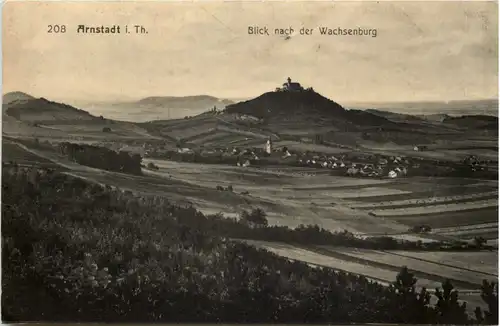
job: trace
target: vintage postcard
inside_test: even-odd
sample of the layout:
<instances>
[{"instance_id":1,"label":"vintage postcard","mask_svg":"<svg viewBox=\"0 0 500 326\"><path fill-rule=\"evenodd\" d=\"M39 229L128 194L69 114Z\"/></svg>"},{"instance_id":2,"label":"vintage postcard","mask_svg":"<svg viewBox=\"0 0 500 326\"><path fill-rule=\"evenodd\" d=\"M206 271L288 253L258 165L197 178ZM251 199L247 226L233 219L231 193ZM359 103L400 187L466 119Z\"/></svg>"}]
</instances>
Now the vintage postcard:
<instances>
[{"instance_id":1,"label":"vintage postcard","mask_svg":"<svg viewBox=\"0 0 500 326\"><path fill-rule=\"evenodd\" d=\"M498 324L498 4L494 2L220 2L36 2L7 2L3 7L2 38L2 318L3 322L270 323L347 324L353 323L412 324Z\"/></svg>"}]
</instances>

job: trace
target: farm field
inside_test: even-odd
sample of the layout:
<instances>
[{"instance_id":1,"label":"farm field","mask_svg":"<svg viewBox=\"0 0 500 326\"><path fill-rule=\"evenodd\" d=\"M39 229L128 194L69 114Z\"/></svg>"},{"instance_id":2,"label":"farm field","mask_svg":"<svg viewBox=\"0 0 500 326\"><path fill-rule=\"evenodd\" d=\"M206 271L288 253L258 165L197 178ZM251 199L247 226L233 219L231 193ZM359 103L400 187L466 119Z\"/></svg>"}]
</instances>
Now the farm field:
<instances>
[{"instance_id":1,"label":"farm field","mask_svg":"<svg viewBox=\"0 0 500 326\"><path fill-rule=\"evenodd\" d=\"M488 252L484 251L480 252L424 252L402 251L391 251L391 255L400 255L405 257L409 257L426 261L435 262L440 264L454 266L464 269L470 269L498 276L498 252Z\"/></svg>"},{"instance_id":2,"label":"farm field","mask_svg":"<svg viewBox=\"0 0 500 326\"><path fill-rule=\"evenodd\" d=\"M476 193L464 195L436 197L431 197L419 199L412 199L367 203L355 204L350 207L357 209L390 208L398 208L418 206L425 206L438 205L444 203L451 203L466 202L470 201L498 198L498 191L490 191L488 192Z\"/></svg>"},{"instance_id":3,"label":"farm field","mask_svg":"<svg viewBox=\"0 0 500 326\"><path fill-rule=\"evenodd\" d=\"M349 190L345 189L335 191L333 190L327 192L328 195L337 198L347 199L363 197L372 196L376 194L380 196L388 195L401 194L406 194L411 192L394 189L385 188L381 187L363 187L365 188L353 189Z\"/></svg>"},{"instance_id":4,"label":"farm field","mask_svg":"<svg viewBox=\"0 0 500 326\"><path fill-rule=\"evenodd\" d=\"M462 161L464 157L464 154L460 152L456 152L447 150L435 150L421 151L417 152L410 149L408 150L398 151L399 154L404 156L411 157L429 159L452 162L457 163Z\"/></svg>"},{"instance_id":5,"label":"farm field","mask_svg":"<svg viewBox=\"0 0 500 326\"><path fill-rule=\"evenodd\" d=\"M465 211L435 213L423 215L407 215L391 216L390 219L410 226L417 225L427 224L434 228L461 226L495 222L498 221L498 206L496 207L491 207L480 209Z\"/></svg>"},{"instance_id":6,"label":"farm field","mask_svg":"<svg viewBox=\"0 0 500 326\"><path fill-rule=\"evenodd\" d=\"M414 151L413 146L390 144L387 143L382 145L378 143L374 143L369 141L363 141L363 145L369 150L382 154L391 155L396 155L419 158L438 160L445 162L460 162L466 155L475 155L482 160L489 160L498 161L498 141L486 140L478 140L468 139L466 140L458 140L441 142L441 144L430 144L427 150L423 151Z\"/></svg>"},{"instance_id":7,"label":"farm field","mask_svg":"<svg viewBox=\"0 0 500 326\"><path fill-rule=\"evenodd\" d=\"M274 253L287 258L304 262L314 265L332 268L341 271L349 272L364 276L372 280L388 285L396 280L396 276L402 266L407 265L409 269L418 274L416 276L418 280L417 287L425 287L430 290L440 287L442 281L451 277L440 271L440 265L432 262L427 263L418 259L398 260L400 257L393 255L389 252L380 252L380 257L387 256L383 264L373 265L376 261L374 256L364 259L365 250L359 253L360 260L351 259L345 254L345 250L355 250L353 249L339 249L335 248L341 255L336 256L334 251L330 249L318 247L314 248L303 248L288 244L272 242L251 240L240 240L253 245L268 250ZM475 293L478 289L483 279L496 279L495 275L489 275L476 271L468 271L457 268L453 275L459 279L451 278L455 288L465 293ZM440 274L432 274L431 271L437 272ZM413 268L407 264L409 263L413 264ZM462 283L458 286L456 283ZM455 267L448 267L452 269ZM427 274L427 276L421 276Z\"/></svg>"},{"instance_id":8,"label":"farm field","mask_svg":"<svg viewBox=\"0 0 500 326\"><path fill-rule=\"evenodd\" d=\"M199 135L195 137L190 138L187 142L198 145L202 145L205 147L209 146L212 144L221 144L226 140L231 139L229 140L234 139L232 134L231 133L214 130L214 132L207 134Z\"/></svg>"},{"instance_id":9,"label":"farm field","mask_svg":"<svg viewBox=\"0 0 500 326\"><path fill-rule=\"evenodd\" d=\"M167 128L162 129L162 133L174 138L178 139L191 138L195 136L211 130L216 127L216 122L205 122L191 126L187 126L183 124L179 126L174 126Z\"/></svg>"},{"instance_id":10,"label":"farm field","mask_svg":"<svg viewBox=\"0 0 500 326\"><path fill-rule=\"evenodd\" d=\"M345 205L358 212L369 212L382 219L389 220L409 226L428 224L433 229L432 233L424 236L430 238L454 239L467 240L472 239L476 236L481 236L488 240L498 239L498 189L495 183L491 181L453 178L438 178L434 181L430 178L407 178L376 186L388 189L396 189L406 193L398 194L392 194L388 191L379 193L372 196L359 196L351 195L355 190L345 190L349 195L343 197ZM401 235L402 238L406 238L410 235ZM371 188L367 184L364 189Z\"/></svg>"},{"instance_id":11,"label":"farm field","mask_svg":"<svg viewBox=\"0 0 500 326\"><path fill-rule=\"evenodd\" d=\"M272 137L273 135L271 132L267 132L257 129L250 128L239 125L237 125L230 123L222 123L217 126L218 130L224 131L232 133L236 135L245 135L246 137L253 138L253 141L257 141L261 147L264 139L264 143L268 137Z\"/></svg>"},{"instance_id":12,"label":"farm field","mask_svg":"<svg viewBox=\"0 0 500 326\"><path fill-rule=\"evenodd\" d=\"M486 183L478 182L474 184L464 185L459 184L453 185L439 184L441 180L430 180L424 183L417 181L412 185L412 181L402 182L396 182L387 184L387 187L411 192L411 194L384 196L379 196L365 197L357 201L367 203L391 202L401 200L430 200L430 198L438 197L457 196L464 196L481 193L497 191L498 187L490 182Z\"/></svg>"},{"instance_id":13,"label":"farm field","mask_svg":"<svg viewBox=\"0 0 500 326\"><path fill-rule=\"evenodd\" d=\"M262 145L262 139L257 139L243 135L234 135L233 133L233 138L227 143L233 146L243 147L248 146L254 146Z\"/></svg>"},{"instance_id":14,"label":"farm field","mask_svg":"<svg viewBox=\"0 0 500 326\"><path fill-rule=\"evenodd\" d=\"M297 142L295 141L289 141L283 140L285 141L279 141L274 143L277 148L286 147L292 150L305 151L315 151L324 153L329 154L338 154L348 152L352 150L350 149L342 148L338 147L334 147L317 144Z\"/></svg>"},{"instance_id":15,"label":"farm field","mask_svg":"<svg viewBox=\"0 0 500 326\"><path fill-rule=\"evenodd\" d=\"M268 165L264 166L260 166L258 171L265 171L270 172L274 174L280 175L299 176L327 175L330 175L330 171L322 170L314 168L305 167L287 166L279 166Z\"/></svg>"},{"instance_id":16,"label":"farm field","mask_svg":"<svg viewBox=\"0 0 500 326\"><path fill-rule=\"evenodd\" d=\"M398 240L409 241L420 241L424 243L436 242L438 241L445 240L449 240L449 238L445 237L439 237L432 233L433 234L424 234L421 236L409 234L393 234L387 235L393 238ZM370 236L362 236L366 238Z\"/></svg>"},{"instance_id":17,"label":"farm field","mask_svg":"<svg viewBox=\"0 0 500 326\"><path fill-rule=\"evenodd\" d=\"M484 200L477 200L469 202L444 204L429 206L411 207L388 209L373 210L372 212L378 216L386 216L411 215L421 215L445 212L453 212L470 210L493 207L498 207L498 198L491 198Z\"/></svg>"},{"instance_id":18,"label":"farm field","mask_svg":"<svg viewBox=\"0 0 500 326\"><path fill-rule=\"evenodd\" d=\"M472 225L460 226L442 228L438 228L433 230L434 233L445 234L452 234L456 235L467 234L479 234L483 233L497 230L498 226L498 222L492 222L490 223L485 223Z\"/></svg>"},{"instance_id":19,"label":"farm field","mask_svg":"<svg viewBox=\"0 0 500 326\"><path fill-rule=\"evenodd\" d=\"M158 137L150 134L144 129L130 123L124 122L115 122L111 124L104 122L96 122L87 124L75 123L61 124L59 121L58 124L47 124L36 127L27 123L15 120L9 121L9 117L4 115L9 122L3 121L2 126L2 134L8 136L25 138L28 133L32 138L47 139L51 139L57 141L71 141L76 142L109 140L131 140L129 139L144 140L159 139ZM103 132L104 127L110 127L112 132Z\"/></svg>"},{"instance_id":20,"label":"farm field","mask_svg":"<svg viewBox=\"0 0 500 326\"><path fill-rule=\"evenodd\" d=\"M471 211L440 212L422 215L408 215L405 210L400 215L381 218L368 215L368 211L352 209L356 204L365 205L366 196L377 195L379 204L384 205L384 198L393 196L394 192L407 192L395 196L411 196L415 194L411 190L411 179L399 180L380 180L330 176L331 175L302 175L300 167L241 168L234 166L206 165L201 164L173 162L161 160L144 160L156 164L161 170L152 173L159 177L183 182L204 188L207 194L213 191L218 184L224 187L232 185L237 196L242 197L243 204L228 206L218 202L212 202L203 197L214 197L210 195L197 197L189 196L189 200L203 210L211 212L218 210L224 213L237 214L240 210L255 206L265 208L271 224L295 227L301 224L317 224L321 227L334 231L348 230L357 234L391 234L395 237L410 240L411 235L405 234L409 226L420 224L428 224L433 228L486 223L497 221L497 207L489 207ZM476 180L463 180L443 179L436 187L429 178L416 178L417 186L424 185L424 189L434 188L433 195L440 198L440 190L451 192L451 189L462 188L463 184L471 186L471 198L481 198L484 188L489 188ZM424 241L436 239L464 238L455 235L450 231L435 234L419 235L418 239ZM248 196L238 195L243 191L249 191Z\"/></svg>"},{"instance_id":21,"label":"farm field","mask_svg":"<svg viewBox=\"0 0 500 326\"><path fill-rule=\"evenodd\" d=\"M159 167L158 171L145 171L145 176L132 176L98 172L70 162L62 162L66 166L83 177L134 191L164 195L176 201L192 204L204 212L213 213L221 212L231 216L237 216L241 211L259 207L265 209L271 224L295 227L301 224L314 224L332 231L341 231L345 229L359 235L382 234L390 234L407 239L413 235L406 235L409 226L420 224L429 224L437 232L427 235L418 235L419 240L426 241L437 237L466 239L474 235L486 235L488 239L496 239L494 232L498 227L492 224L482 229L475 228L455 230L437 230L443 228L498 222L498 204L496 199L490 198L487 207L468 211L455 210L467 203L455 203L448 205L432 205L434 210L421 212L422 207L386 209L391 214L384 217L370 216L367 211L356 206L366 207L375 203L377 207L386 207L388 203L394 204L394 196L398 198L396 204L402 205L412 203L412 198L422 190L432 192L432 197L427 197L424 202L431 201L433 197L439 201L455 191L455 198L470 198L473 204L497 191L491 183L475 180L442 178L436 181L429 178L411 178L395 180L378 180L313 174L315 169L296 167L255 167L245 168L223 165L209 165L158 160L144 159L144 164L151 162ZM233 185L234 193L217 191L216 186L227 187ZM439 211L444 207L452 206L454 211ZM52 160L61 159L53 155ZM249 192L245 196L240 192Z\"/></svg>"},{"instance_id":22,"label":"farm field","mask_svg":"<svg viewBox=\"0 0 500 326\"><path fill-rule=\"evenodd\" d=\"M497 239L498 237L498 225L495 225L495 226L487 228L481 229L467 230L445 233L439 233L440 235L457 237L464 240L472 240L476 237L481 237L487 239L485 240L490 240Z\"/></svg>"},{"instance_id":23,"label":"farm field","mask_svg":"<svg viewBox=\"0 0 500 326\"><path fill-rule=\"evenodd\" d=\"M262 146L263 140L262 138L255 138L250 135L240 134L232 134L232 138L227 138L224 142L218 143L213 147L225 146L242 147L242 148L249 147L258 146Z\"/></svg>"},{"instance_id":24,"label":"farm field","mask_svg":"<svg viewBox=\"0 0 500 326\"><path fill-rule=\"evenodd\" d=\"M453 284L459 285L465 288L474 288L478 289L484 279L490 280L495 280L499 277L481 270L482 264L480 264L473 269L467 269L456 266L444 265L435 261L427 261L401 255L395 255L388 251L382 251L365 249L345 248L322 247L326 252L338 257L343 257L347 260L351 259L355 261L366 263L376 266L385 266L398 268L403 265L416 272L418 277L422 276L434 280L443 281L447 278L451 279ZM431 257L434 253L426 253Z\"/></svg>"},{"instance_id":25,"label":"farm field","mask_svg":"<svg viewBox=\"0 0 500 326\"><path fill-rule=\"evenodd\" d=\"M442 196L456 196L488 191L493 191L498 189L496 182L491 180L485 180L462 178L438 178L410 177L408 178L401 179L388 186L401 190L410 191L417 194L423 192L433 192L437 195Z\"/></svg>"},{"instance_id":26,"label":"farm field","mask_svg":"<svg viewBox=\"0 0 500 326\"><path fill-rule=\"evenodd\" d=\"M260 241L246 240L244 241L255 246L263 248L278 255L291 259L301 261L320 266L327 267L342 271L349 272L364 276L372 280L387 284L395 281L398 273L398 270L380 268L371 266L367 264L363 264L317 253L316 252L291 245L279 243ZM420 287L433 288L440 285L440 283L435 281L424 279L419 279L418 286Z\"/></svg>"},{"instance_id":27,"label":"farm field","mask_svg":"<svg viewBox=\"0 0 500 326\"><path fill-rule=\"evenodd\" d=\"M2 143L2 162L8 162L12 161L16 162L19 166L39 166L47 168L53 168L62 169L62 167L55 163L43 157L37 155L24 149L20 146L16 144L9 141L4 140Z\"/></svg>"},{"instance_id":28,"label":"farm field","mask_svg":"<svg viewBox=\"0 0 500 326\"><path fill-rule=\"evenodd\" d=\"M186 164L175 162L156 160L150 160L161 168L153 173L159 177L170 178L204 187L207 193L214 191L217 184L225 187L232 185L236 194L248 190L249 195L241 196L247 204L242 206L236 205L224 208L221 212L234 213L250 207L261 207L266 210L271 224L295 227L301 224L316 224L326 229L337 231L348 230L366 232L405 232L408 227L389 221L384 221L364 213L359 213L341 205L342 199L336 199L326 192L319 192L312 188L308 190L297 191L292 188L304 183L304 176L295 173L285 174L277 174L265 169L251 168L241 168L234 166L204 165L191 163ZM338 185L360 184L360 180L344 177L322 176L307 176L308 184L325 187L325 184L332 185ZM204 202L205 207L197 206L204 210L214 211L212 206L220 208L219 202L208 205ZM325 202L325 205L314 205L313 201ZM199 202L202 198L193 200L193 203Z\"/></svg>"},{"instance_id":29,"label":"farm field","mask_svg":"<svg viewBox=\"0 0 500 326\"><path fill-rule=\"evenodd\" d=\"M325 185L325 182L321 183L317 183L311 184L308 181L308 185L298 185L292 188L293 190L302 191L321 190L338 189L349 190L354 189L352 190L362 189L368 186L382 186L390 184L392 182L389 180L363 179L344 177L334 176L330 179L333 183Z\"/></svg>"},{"instance_id":30,"label":"farm field","mask_svg":"<svg viewBox=\"0 0 500 326\"><path fill-rule=\"evenodd\" d=\"M469 149L465 150L447 150L443 151L447 154L462 157L464 157L468 155L473 155L477 156L479 160L489 160L498 161L498 151L487 149Z\"/></svg>"},{"instance_id":31,"label":"farm field","mask_svg":"<svg viewBox=\"0 0 500 326\"><path fill-rule=\"evenodd\" d=\"M411 259L403 262L398 260L397 254L405 255L409 253L405 251L400 251L387 253L388 256L395 256L387 261L391 264L373 266L373 262L360 260L356 261L335 257L331 255L318 253L316 249L302 248L287 244L263 241L245 240L240 240L257 247L262 248L291 260L295 260L304 262L316 267L326 267L341 271L349 272L364 276L383 285L387 286L395 281L398 272L404 264L412 261ZM459 294L460 301L467 301L467 308L469 313L473 313L474 307L480 306L483 310L486 306L480 296L480 292L475 284L469 284L469 286L458 286L452 279L452 283ZM434 292L434 289L441 286L441 281L450 277L447 275L429 275L431 279L425 278L425 271L413 270L413 272L417 272L417 288L425 287L430 292ZM443 257L445 261L454 259L456 255L462 255L462 253L450 253L446 252L428 253L420 253L410 252L409 255L416 254L428 255L432 259L438 259ZM497 253L486 252L480 252L478 257L486 259L494 257L497 262ZM464 262L470 259L471 262L477 261L476 253L467 253L461 257ZM439 271L441 267L433 262L428 265L419 265L420 269L428 270L431 265L433 271ZM462 278L468 278L467 273L474 275L478 274L478 271L463 271L454 274ZM481 271L488 273L493 263L486 266L481 264ZM436 296L431 296L431 304L435 304L437 300ZM483 275L487 278L495 280L497 278L491 275ZM482 274L476 275L476 279L481 279ZM415 262L419 262L419 257L415 257ZM470 282L457 282L463 285Z\"/></svg>"}]
</instances>

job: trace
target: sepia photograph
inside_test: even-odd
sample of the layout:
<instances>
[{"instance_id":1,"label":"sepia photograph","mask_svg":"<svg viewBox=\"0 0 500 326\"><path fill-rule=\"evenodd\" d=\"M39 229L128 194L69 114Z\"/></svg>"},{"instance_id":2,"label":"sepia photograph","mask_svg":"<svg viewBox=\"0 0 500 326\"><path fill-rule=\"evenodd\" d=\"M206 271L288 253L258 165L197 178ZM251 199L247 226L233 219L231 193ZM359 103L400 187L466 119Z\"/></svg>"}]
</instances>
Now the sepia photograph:
<instances>
[{"instance_id":1,"label":"sepia photograph","mask_svg":"<svg viewBox=\"0 0 500 326\"><path fill-rule=\"evenodd\" d=\"M498 2L344 1L237 2L215 1L165 2L36 2L20 1L3 3L2 36L1 318L4 323L40 322L111 323L408 324L498 325L498 77Z\"/></svg>"}]
</instances>

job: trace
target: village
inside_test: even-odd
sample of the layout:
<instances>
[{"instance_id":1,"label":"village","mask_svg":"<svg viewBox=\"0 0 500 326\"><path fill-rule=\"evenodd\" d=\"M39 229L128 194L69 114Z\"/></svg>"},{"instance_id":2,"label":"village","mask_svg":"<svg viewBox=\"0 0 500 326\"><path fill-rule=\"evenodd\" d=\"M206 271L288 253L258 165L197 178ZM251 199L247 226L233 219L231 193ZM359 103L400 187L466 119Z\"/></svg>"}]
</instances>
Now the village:
<instances>
[{"instance_id":1,"label":"village","mask_svg":"<svg viewBox=\"0 0 500 326\"><path fill-rule=\"evenodd\" d=\"M207 164L221 164L238 166L242 168L286 167L300 167L316 169L333 175L370 178L403 178L409 176L446 176L458 171L462 174L465 170L471 173L485 169L479 166L479 161L474 157L467 157L463 161L453 165L449 163L415 157L376 154L357 151L348 151L335 155L312 151L302 151L290 149L286 146L275 146L270 138L260 147L233 147L193 148L186 146L177 145L176 150L167 149L163 146L155 144L143 144L143 154L144 158L160 159ZM424 149L419 146L419 151Z\"/></svg>"}]
</instances>

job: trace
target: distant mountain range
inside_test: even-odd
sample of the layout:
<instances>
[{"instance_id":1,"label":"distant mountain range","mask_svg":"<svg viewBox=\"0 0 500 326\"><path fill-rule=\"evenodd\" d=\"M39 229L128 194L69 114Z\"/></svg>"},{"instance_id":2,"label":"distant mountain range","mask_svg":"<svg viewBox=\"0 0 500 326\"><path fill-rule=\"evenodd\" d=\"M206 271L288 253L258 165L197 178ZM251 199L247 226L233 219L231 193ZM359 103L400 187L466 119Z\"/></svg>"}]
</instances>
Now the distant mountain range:
<instances>
[{"instance_id":1,"label":"distant mountain range","mask_svg":"<svg viewBox=\"0 0 500 326\"><path fill-rule=\"evenodd\" d=\"M483 99L481 100L456 100L445 102L432 101L412 102L397 102L389 103L385 102L377 103L346 103L345 106L351 108L380 110L413 115L435 115L444 114L453 116L464 115L485 115L498 116L498 99Z\"/></svg>"},{"instance_id":2,"label":"distant mountain range","mask_svg":"<svg viewBox=\"0 0 500 326\"><path fill-rule=\"evenodd\" d=\"M177 109L209 109L213 107L221 108L233 103L232 101L225 99L220 99L212 96L204 95L199 95L195 96L191 96L177 97L172 96L150 97L145 98L135 102L127 103L121 103L127 105L149 106L158 107Z\"/></svg>"},{"instance_id":3,"label":"distant mountain range","mask_svg":"<svg viewBox=\"0 0 500 326\"><path fill-rule=\"evenodd\" d=\"M445 114L417 115L404 114L374 109L367 109L365 111L388 119L395 122L435 122L449 125L453 125L460 128L470 128L479 129L479 128L491 130L498 129L498 117L487 115L478 114L474 115L468 115L452 116Z\"/></svg>"},{"instance_id":4,"label":"distant mountain range","mask_svg":"<svg viewBox=\"0 0 500 326\"><path fill-rule=\"evenodd\" d=\"M144 98L136 101L114 102L82 102L85 106L92 105L100 107L107 106L111 108L134 109L141 109L146 110L158 109L191 110L199 110L200 113L214 107L221 109L230 104L234 103L233 101L226 99L219 99L219 98L207 95L196 95L194 96L156 96Z\"/></svg>"},{"instance_id":5,"label":"distant mountain range","mask_svg":"<svg viewBox=\"0 0 500 326\"><path fill-rule=\"evenodd\" d=\"M149 97L134 101L117 101L113 102L107 101L71 101L71 104L84 109L96 115L102 115L108 118L122 120L126 121L141 122L156 120L174 119L197 115L215 107L220 110L235 102L228 99L220 99L216 97L207 95L196 95L194 96L159 96Z\"/></svg>"},{"instance_id":6,"label":"distant mountain range","mask_svg":"<svg viewBox=\"0 0 500 326\"><path fill-rule=\"evenodd\" d=\"M162 120L169 118L177 118L196 115L215 107L220 110L225 108L225 113L253 116L263 120L270 125L287 123L298 126L307 122L308 125L329 126L333 128L354 130L369 127L398 128L412 123L419 124L423 122L443 123L461 128L482 128L494 130L498 128L498 117L481 114L473 115L469 114L457 117L447 114L416 115L409 112L401 113L377 109L346 109L341 105L311 90L298 92L267 92L253 99L235 103L231 100L205 95L177 97L173 96L149 97L134 102L108 103L102 110L121 114L120 118L88 110L82 110L70 105L56 102L43 98L37 98L22 92L13 92L3 95L3 112L9 116L24 121L81 120L91 120L101 116L122 121L121 116L134 116L131 121L147 121L138 117L150 116L154 120L158 117ZM468 107L478 111L497 106L497 100L486 100L482 101L453 101L446 103L439 102L384 104L392 109L406 106L404 111L410 111L416 107L431 111L439 109L445 112L449 110L464 110ZM165 117L166 113L173 117Z\"/></svg>"}]
</instances>

